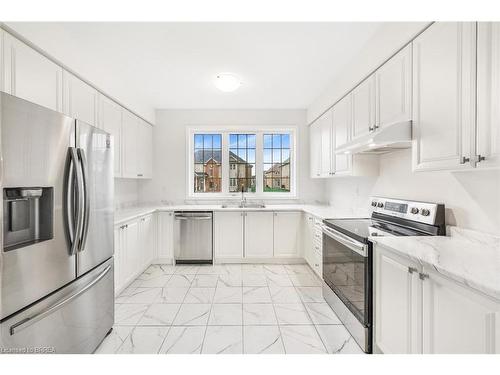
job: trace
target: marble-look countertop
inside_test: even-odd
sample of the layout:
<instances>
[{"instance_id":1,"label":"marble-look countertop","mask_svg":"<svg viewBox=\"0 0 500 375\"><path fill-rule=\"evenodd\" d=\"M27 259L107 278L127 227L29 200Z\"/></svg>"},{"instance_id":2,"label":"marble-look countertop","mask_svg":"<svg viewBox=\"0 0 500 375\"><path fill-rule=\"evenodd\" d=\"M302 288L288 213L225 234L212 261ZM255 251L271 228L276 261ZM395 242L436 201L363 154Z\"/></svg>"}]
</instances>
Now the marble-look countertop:
<instances>
[{"instance_id":1,"label":"marble-look countertop","mask_svg":"<svg viewBox=\"0 0 500 375\"><path fill-rule=\"evenodd\" d=\"M116 225L132 220L138 217L143 216L158 211L222 211L226 212L237 211L299 211L308 213L321 219L332 218L342 218L365 217L369 217L369 213L350 212L342 210L337 210L330 206L324 205L290 204L284 204L266 205L265 208L240 208L236 207L224 208L220 205L196 204L188 205L154 205L133 207L115 210L114 221Z\"/></svg>"},{"instance_id":2,"label":"marble-look countertop","mask_svg":"<svg viewBox=\"0 0 500 375\"><path fill-rule=\"evenodd\" d=\"M448 236L388 237L371 237L372 241L423 265L434 269L445 276L482 292L500 301L500 236L491 235L474 231L462 229L455 227L448 227Z\"/></svg>"}]
</instances>

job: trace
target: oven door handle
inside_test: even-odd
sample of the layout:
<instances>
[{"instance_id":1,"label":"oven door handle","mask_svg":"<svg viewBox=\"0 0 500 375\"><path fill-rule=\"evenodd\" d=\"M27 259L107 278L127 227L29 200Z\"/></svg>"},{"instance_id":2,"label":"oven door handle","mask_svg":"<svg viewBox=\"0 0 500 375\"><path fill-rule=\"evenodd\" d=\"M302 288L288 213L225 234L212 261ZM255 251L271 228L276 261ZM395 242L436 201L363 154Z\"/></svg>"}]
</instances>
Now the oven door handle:
<instances>
[{"instance_id":1,"label":"oven door handle","mask_svg":"<svg viewBox=\"0 0 500 375\"><path fill-rule=\"evenodd\" d=\"M325 235L339 242L363 257L368 257L368 246L359 242L355 241L351 239L347 236L340 233L324 226L323 225L322 230Z\"/></svg>"}]
</instances>

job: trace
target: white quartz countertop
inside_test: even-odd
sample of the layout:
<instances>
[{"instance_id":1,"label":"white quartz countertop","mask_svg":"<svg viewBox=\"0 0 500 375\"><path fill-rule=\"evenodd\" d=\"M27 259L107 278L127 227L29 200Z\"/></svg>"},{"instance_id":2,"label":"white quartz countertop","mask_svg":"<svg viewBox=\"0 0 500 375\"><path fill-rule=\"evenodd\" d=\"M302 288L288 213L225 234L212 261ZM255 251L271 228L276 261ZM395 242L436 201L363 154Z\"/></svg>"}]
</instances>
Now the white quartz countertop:
<instances>
[{"instance_id":1,"label":"white quartz countertop","mask_svg":"<svg viewBox=\"0 0 500 375\"><path fill-rule=\"evenodd\" d=\"M132 220L138 217L158 211L221 211L225 212L238 211L299 211L308 213L321 219L333 218L369 217L368 213L350 212L335 209L331 206L321 205L291 204L284 204L266 205L265 208L242 208L234 207L224 208L220 205L195 204L189 205L165 205L133 207L115 210L114 221L116 225Z\"/></svg>"},{"instance_id":2,"label":"white quartz countertop","mask_svg":"<svg viewBox=\"0 0 500 375\"><path fill-rule=\"evenodd\" d=\"M482 292L500 301L500 237L454 227L449 227L449 236L390 237L372 237L371 240L377 244L384 246L425 266L431 267L441 274Z\"/></svg>"}]
</instances>

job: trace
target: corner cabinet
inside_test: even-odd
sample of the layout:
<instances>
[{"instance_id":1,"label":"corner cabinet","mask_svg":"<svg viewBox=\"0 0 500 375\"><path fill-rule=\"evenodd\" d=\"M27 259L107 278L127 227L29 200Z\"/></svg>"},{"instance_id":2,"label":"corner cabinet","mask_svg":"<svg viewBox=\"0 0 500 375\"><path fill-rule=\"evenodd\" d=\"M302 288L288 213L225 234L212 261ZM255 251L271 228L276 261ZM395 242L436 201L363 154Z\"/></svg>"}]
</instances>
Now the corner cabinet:
<instances>
[{"instance_id":1,"label":"corner cabinet","mask_svg":"<svg viewBox=\"0 0 500 375\"><path fill-rule=\"evenodd\" d=\"M3 48L4 54L3 59L4 63L3 70L3 90L7 93L59 112L62 112L62 81L63 69L55 63L6 32L3 32Z\"/></svg>"},{"instance_id":2,"label":"corner cabinet","mask_svg":"<svg viewBox=\"0 0 500 375\"><path fill-rule=\"evenodd\" d=\"M128 111L123 111L122 116L122 177L127 178L137 178L141 179L152 178L153 148L153 131L152 126Z\"/></svg>"},{"instance_id":3,"label":"corner cabinet","mask_svg":"<svg viewBox=\"0 0 500 375\"><path fill-rule=\"evenodd\" d=\"M174 258L173 251L174 246L173 241L173 231L174 221L173 212L168 212L158 212L158 237L157 235L158 241L156 249L156 254L155 258L157 263L166 263L171 264Z\"/></svg>"},{"instance_id":4,"label":"corner cabinet","mask_svg":"<svg viewBox=\"0 0 500 375\"><path fill-rule=\"evenodd\" d=\"M468 354L500 354L500 301L494 299L444 276L440 274L432 268L420 265L377 244L375 250L375 327L375 348L383 353Z\"/></svg>"},{"instance_id":5,"label":"corner cabinet","mask_svg":"<svg viewBox=\"0 0 500 375\"><path fill-rule=\"evenodd\" d=\"M476 131L477 133L476 140L476 167L481 168L500 167L500 58L500 22L494 22L486 23L478 22L477 39L477 125Z\"/></svg>"},{"instance_id":6,"label":"corner cabinet","mask_svg":"<svg viewBox=\"0 0 500 375\"><path fill-rule=\"evenodd\" d=\"M321 176L321 128L319 120L317 120L312 124L310 125L309 129L310 163L310 178L320 178Z\"/></svg>"},{"instance_id":7,"label":"corner cabinet","mask_svg":"<svg viewBox=\"0 0 500 375\"><path fill-rule=\"evenodd\" d=\"M476 98L476 23L438 22L432 25L416 38L413 42L413 167L415 171L421 170L468 169L472 167L473 156L473 135L475 126Z\"/></svg>"}]
</instances>

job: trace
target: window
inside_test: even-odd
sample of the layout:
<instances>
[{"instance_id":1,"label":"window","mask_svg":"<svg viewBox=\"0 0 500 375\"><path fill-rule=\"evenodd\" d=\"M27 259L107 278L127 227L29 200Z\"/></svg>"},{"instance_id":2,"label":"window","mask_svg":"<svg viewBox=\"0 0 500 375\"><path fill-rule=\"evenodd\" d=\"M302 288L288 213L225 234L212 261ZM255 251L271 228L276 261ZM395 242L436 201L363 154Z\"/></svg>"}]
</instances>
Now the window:
<instances>
[{"instance_id":1,"label":"window","mask_svg":"<svg viewBox=\"0 0 500 375\"><path fill-rule=\"evenodd\" d=\"M230 127L223 129L204 127L199 129L188 128L189 175L188 186L188 196L221 198L234 196L243 190L250 197L264 198L269 197L295 197L296 192L295 185L296 175L295 171L296 149L295 128L281 129L249 129L245 127L243 131L235 127Z\"/></svg>"},{"instance_id":2,"label":"window","mask_svg":"<svg viewBox=\"0 0 500 375\"><path fill-rule=\"evenodd\" d=\"M230 184L229 192L256 192L256 162L255 158L256 148L256 134L229 134L229 142Z\"/></svg>"},{"instance_id":3,"label":"window","mask_svg":"<svg viewBox=\"0 0 500 375\"><path fill-rule=\"evenodd\" d=\"M264 166L263 170L264 192L290 192L290 166L291 162L290 155L290 134L264 134L263 147L264 156L263 158Z\"/></svg>"},{"instance_id":4,"label":"window","mask_svg":"<svg viewBox=\"0 0 500 375\"><path fill-rule=\"evenodd\" d=\"M217 192L222 192L222 134L194 134L194 193Z\"/></svg>"}]
</instances>

